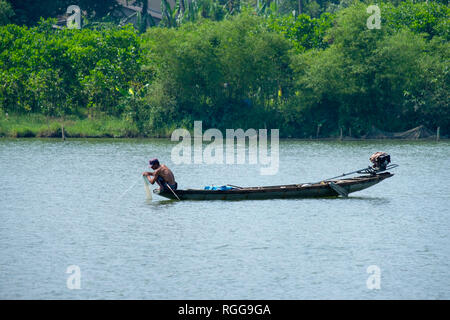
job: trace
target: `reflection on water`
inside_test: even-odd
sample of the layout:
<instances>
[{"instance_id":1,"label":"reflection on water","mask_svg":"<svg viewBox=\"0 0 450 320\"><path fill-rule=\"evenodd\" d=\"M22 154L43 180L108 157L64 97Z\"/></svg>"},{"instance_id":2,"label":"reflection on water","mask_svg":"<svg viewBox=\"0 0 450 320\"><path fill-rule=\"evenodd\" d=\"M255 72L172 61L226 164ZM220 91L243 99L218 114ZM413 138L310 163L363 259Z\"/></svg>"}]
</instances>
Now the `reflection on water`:
<instances>
[{"instance_id":1,"label":"reflection on water","mask_svg":"<svg viewBox=\"0 0 450 320\"><path fill-rule=\"evenodd\" d=\"M280 142L280 169L275 176L260 176L258 165L175 165L170 160L172 142L158 139L96 140L79 139L64 142L50 139L0 140L0 285L0 298L53 299L143 298L150 299L321 299L449 298L450 244L449 185L441 182L449 180L450 143L390 141L319 142L287 140ZM243 186L281 185L315 181L368 166L371 153L386 150L400 167L395 169L395 176L367 189L342 198L235 201L184 201L168 200L153 193L153 201L147 201L141 178L149 158L157 157L174 171L176 179L182 189L231 184ZM366 288L367 268L376 264L381 270L381 290L373 291ZM66 268L77 264L81 271L81 290L68 290Z\"/></svg>"},{"instance_id":2,"label":"reflection on water","mask_svg":"<svg viewBox=\"0 0 450 320\"><path fill-rule=\"evenodd\" d=\"M165 200L161 200L157 201L151 200L146 200L146 204L149 205L159 207L157 206L162 206L167 207L172 206L179 200L174 200L169 199Z\"/></svg>"},{"instance_id":3,"label":"reflection on water","mask_svg":"<svg viewBox=\"0 0 450 320\"><path fill-rule=\"evenodd\" d=\"M384 205L388 204L390 201L391 200L387 197L377 197L363 196L359 196L349 195L349 197L347 198L339 197L335 199L354 201L368 201L375 204Z\"/></svg>"}]
</instances>

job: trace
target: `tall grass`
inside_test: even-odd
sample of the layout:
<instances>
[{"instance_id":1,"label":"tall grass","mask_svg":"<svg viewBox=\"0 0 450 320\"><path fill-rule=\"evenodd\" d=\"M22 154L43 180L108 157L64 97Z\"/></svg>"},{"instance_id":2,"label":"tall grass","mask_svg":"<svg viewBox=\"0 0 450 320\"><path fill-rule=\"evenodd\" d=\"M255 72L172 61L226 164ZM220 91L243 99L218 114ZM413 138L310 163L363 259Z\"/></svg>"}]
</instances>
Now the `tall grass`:
<instances>
[{"instance_id":1,"label":"tall grass","mask_svg":"<svg viewBox=\"0 0 450 320\"><path fill-rule=\"evenodd\" d=\"M64 129L66 137L90 137L94 138L107 137L121 138L138 137L139 133L137 128L134 124L122 119L109 117L100 119L79 119L73 118L64 121ZM7 116L3 113L0 117L0 137L9 137L13 138L24 137L61 137L61 127L62 119L58 118L52 118L47 120L45 116L37 114L19 115L15 115Z\"/></svg>"}]
</instances>

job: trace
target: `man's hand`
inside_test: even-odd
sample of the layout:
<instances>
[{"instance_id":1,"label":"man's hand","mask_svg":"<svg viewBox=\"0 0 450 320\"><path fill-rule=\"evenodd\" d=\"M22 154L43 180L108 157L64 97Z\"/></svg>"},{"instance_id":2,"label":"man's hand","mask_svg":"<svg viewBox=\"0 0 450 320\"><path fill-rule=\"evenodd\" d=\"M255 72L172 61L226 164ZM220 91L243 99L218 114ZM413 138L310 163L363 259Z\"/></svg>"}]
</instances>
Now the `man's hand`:
<instances>
[{"instance_id":1,"label":"man's hand","mask_svg":"<svg viewBox=\"0 0 450 320\"><path fill-rule=\"evenodd\" d=\"M143 176L151 176L154 174L151 172L145 172L144 171Z\"/></svg>"}]
</instances>

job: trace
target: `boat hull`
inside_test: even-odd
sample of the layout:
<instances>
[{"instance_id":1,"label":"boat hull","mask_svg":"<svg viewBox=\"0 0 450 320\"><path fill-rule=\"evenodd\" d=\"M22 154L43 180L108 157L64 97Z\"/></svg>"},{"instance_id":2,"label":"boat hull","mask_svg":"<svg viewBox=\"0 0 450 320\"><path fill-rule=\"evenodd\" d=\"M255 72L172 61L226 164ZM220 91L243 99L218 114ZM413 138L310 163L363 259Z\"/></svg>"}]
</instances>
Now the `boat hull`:
<instances>
[{"instance_id":1,"label":"boat hull","mask_svg":"<svg viewBox=\"0 0 450 320\"><path fill-rule=\"evenodd\" d=\"M238 188L230 190L208 190L194 189L178 190L174 191L180 200L253 200L276 199L314 198L335 197L341 195L330 185L330 181L323 181L323 182L312 184L300 184L260 187ZM349 179L335 180L331 181L343 189L348 194L368 188L380 182L385 179L393 176L393 174L388 172L371 176L362 176ZM159 190L155 190L156 194L169 199L177 199L174 194L170 191L159 192Z\"/></svg>"}]
</instances>

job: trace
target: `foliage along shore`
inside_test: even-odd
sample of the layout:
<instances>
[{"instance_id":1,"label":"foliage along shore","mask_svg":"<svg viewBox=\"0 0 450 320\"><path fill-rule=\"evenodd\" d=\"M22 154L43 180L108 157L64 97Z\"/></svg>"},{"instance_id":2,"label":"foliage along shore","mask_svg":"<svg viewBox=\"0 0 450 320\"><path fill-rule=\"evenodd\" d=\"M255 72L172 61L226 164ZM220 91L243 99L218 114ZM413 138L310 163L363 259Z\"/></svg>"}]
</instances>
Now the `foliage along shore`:
<instances>
[{"instance_id":1,"label":"foliage along shore","mask_svg":"<svg viewBox=\"0 0 450 320\"><path fill-rule=\"evenodd\" d=\"M97 119L81 119L74 117L68 119L64 119L64 138L111 138L115 139L142 138L170 138L172 133L175 128L169 128L164 132L160 132L154 135L144 135L139 132L137 126L133 125L126 121L112 117L105 117ZM33 115L16 115L5 117L0 120L0 138L56 138L61 139L63 118L47 118L42 115L35 114ZM342 136L333 135L327 136L313 136L300 138L292 137L282 137L285 139L325 141L330 140L342 140L346 141L363 140L418 140L414 138L405 139L391 138L358 138L342 132ZM423 138L419 138L419 140L436 140L436 135ZM440 135L439 139L443 140L450 139L449 137Z\"/></svg>"},{"instance_id":2,"label":"foliage along shore","mask_svg":"<svg viewBox=\"0 0 450 320\"><path fill-rule=\"evenodd\" d=\"M441 127L441 135L450 135L449 6L444 4L406 1L394 6L389 0L381 2L381 29L367 29L367 4L356 1L332 13L325 12L315 19L307 15L279 14L275 7L261 15L249 8L219 21L206 19L175 25L163 21L161 27L149 28L141 34L131 26L111 26L80 30L52 29L53 20L42 20L35 28L10 24L0 27L0 136L52 136L61 134L63 123L67 137L166 137L177 127L191 128L195 120L202 120L205 128L279 128L281 137L305 138L338 136L340 131L351 132L354 137L363 136L373 126L386 131L403 131L423 124L432 130Z\"/></svg>"}]
</instances>

